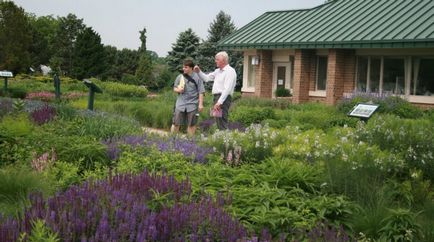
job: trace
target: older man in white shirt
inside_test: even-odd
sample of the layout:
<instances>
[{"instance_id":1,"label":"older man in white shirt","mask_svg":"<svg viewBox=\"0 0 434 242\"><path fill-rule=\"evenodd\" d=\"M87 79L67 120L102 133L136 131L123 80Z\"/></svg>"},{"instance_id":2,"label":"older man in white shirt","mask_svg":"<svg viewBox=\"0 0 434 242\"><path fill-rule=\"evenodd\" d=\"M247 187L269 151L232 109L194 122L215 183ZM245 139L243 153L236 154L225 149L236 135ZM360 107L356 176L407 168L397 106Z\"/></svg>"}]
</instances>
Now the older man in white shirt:
<instances>
[{"instance_id":1,"label":"older man in white shirt","mask_svg":"<svg viewBox=\"0 0 434 242\"><path fill-rule=\"evenodd\" d=\"M237 75L235 69L228 64L229 60L228 54L223 51L215 54L215 63L218 68L213 72L206 74L201 71L199 66L195 65L194 69L198 74L201 79L206 82L210 81L214 81L212 89L212 93L214 96L214 104L213 109L222 112L222 117L215 117L218 129L222 130L228 128L228 120L229 110L231 103L231 99L235 88Z\"/></svg>"}]
</instances>

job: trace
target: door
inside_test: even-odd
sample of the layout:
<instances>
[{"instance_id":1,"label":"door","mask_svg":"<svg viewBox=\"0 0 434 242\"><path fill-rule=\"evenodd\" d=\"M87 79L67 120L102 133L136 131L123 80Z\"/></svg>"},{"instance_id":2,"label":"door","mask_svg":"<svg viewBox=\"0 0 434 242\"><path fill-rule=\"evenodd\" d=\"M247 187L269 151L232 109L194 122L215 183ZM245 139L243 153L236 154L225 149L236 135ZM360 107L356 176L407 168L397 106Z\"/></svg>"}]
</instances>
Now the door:
<instances>
[{"instance_id":1,"label":"door","mask_svg":"<svg viewBox=\"0 0 434 242\"><path fill-rule=\"evenodd\" d=\"M291 80L291 62L287 62L289 63L274 63L273 74L273 86L272 90L273 94L272 95L274 99L276 96L276 92L277 88L281 88L291 90L292 87L290 86Z\"/></svg>"}]
</instances>

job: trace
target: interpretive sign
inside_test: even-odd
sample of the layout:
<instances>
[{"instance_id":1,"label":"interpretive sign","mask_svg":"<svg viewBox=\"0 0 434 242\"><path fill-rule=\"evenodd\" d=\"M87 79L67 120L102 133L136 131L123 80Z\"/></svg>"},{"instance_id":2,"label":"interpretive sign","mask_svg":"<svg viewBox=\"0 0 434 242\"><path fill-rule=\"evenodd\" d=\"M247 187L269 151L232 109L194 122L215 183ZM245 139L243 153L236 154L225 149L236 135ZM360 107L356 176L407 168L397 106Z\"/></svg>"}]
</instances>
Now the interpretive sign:
<instances>
[{"instance_id":1,"label":"interpretive sign","mask_svg":"<svg viewBox=\"0 0 434 242\"><path fill-rule=\"evenodd\" d=\"M102 90L96 85L89 80L88 79L84 79L83 82L89 89L88 107L89 110L93 110L94 99L95 93L102 93Z\"/></svg>"},{"instance_id":2,"label":"interpretive sign","mask_svg":"<svg viewBox=\"0 0 434 242\"><path fill-rule=\"evenodd\" d=\"M350 112L348 115L348 116L357 117L364 119L369 119L377 109L380 106L376 104L357 104Z\"/></svg>"}]
</instances>

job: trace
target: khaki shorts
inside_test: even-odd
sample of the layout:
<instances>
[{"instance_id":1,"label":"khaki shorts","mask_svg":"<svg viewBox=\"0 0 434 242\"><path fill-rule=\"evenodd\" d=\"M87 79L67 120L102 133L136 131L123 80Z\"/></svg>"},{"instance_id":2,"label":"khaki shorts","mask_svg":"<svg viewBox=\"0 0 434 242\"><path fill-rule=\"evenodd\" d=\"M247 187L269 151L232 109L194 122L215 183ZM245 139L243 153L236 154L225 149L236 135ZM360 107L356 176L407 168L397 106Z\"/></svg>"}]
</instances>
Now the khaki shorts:
<instances>
[{"instance_id":1,"label":"khaki shorts","mask_svg":"<svg viewBox=\"0 0 434 242\"><path fill-rule=\"evenodd\" d=\"M198 116L195 114L199 113L195 110L191 112L183 112L176 110L175 109L174 120L174 125L178 126L182 125L186 125L190 127L196 125L198 120Z\"/></svg>"}]
</instances>

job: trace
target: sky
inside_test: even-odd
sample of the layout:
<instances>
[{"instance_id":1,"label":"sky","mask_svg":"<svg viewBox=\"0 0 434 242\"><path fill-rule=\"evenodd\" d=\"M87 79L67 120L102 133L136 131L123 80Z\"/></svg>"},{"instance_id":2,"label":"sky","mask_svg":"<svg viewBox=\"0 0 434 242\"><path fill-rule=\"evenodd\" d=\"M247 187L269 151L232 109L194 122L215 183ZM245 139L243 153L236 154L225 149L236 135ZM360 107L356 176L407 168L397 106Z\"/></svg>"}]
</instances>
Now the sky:
<instances>
[{"instance_id":1,"label":"sky","mask_svg":"<svg viewBox=\"0 0 434 242\"><path fill-rule=\"evenodd\" d=\"M104 45L110 45L119 48L137 49L140 45L139 32L145 27L147 31L147 49L154 51L161 57L165 57L172 47L180 33L190 28L202 39L207 39L209 26L220 10L230 15L236 27L240 28L267 11L299 9L310 8L323 4L326 0L221 0L217 1L211 0L190 0L186 1L172 0L13 0L15 4L23 8L26 12L41 16L51 15L55 17L60 16L65 16L71 12L84 21L86 26L91 27L100 35Z\"/></svg>"}]
</instances>

